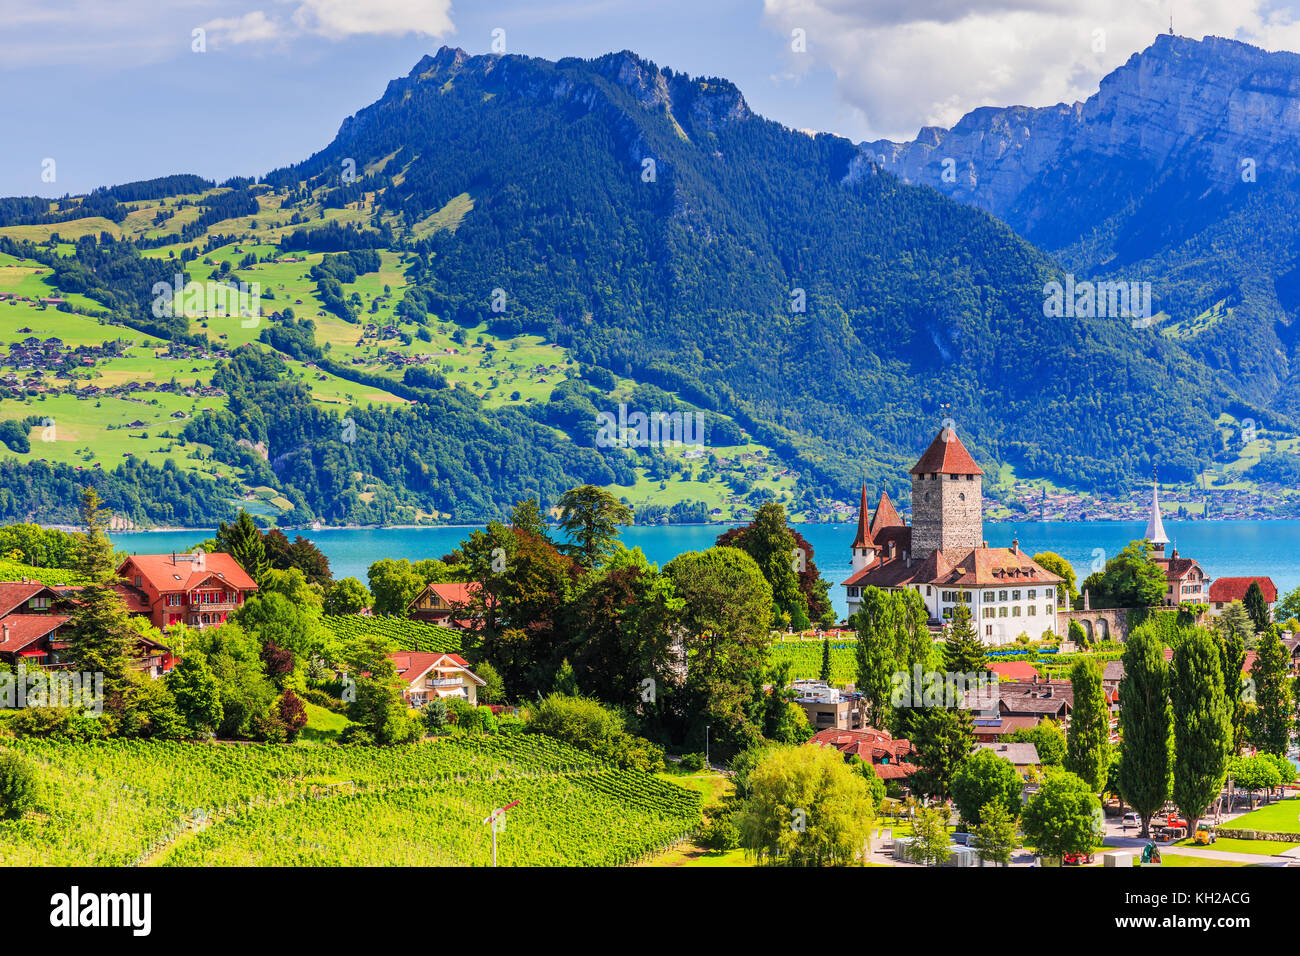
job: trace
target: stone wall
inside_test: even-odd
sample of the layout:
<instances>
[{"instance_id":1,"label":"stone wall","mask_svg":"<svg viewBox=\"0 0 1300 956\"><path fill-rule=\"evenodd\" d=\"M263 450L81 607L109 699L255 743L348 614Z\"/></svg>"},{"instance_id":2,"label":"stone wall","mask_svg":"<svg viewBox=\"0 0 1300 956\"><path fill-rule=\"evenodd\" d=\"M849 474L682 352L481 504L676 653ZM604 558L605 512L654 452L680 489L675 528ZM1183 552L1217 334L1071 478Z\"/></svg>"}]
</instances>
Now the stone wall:
<instances>
[{"instance_id":1,"label":"stone wall","mask_svg":"<svg viewBox=\"0 0 1300 956\"><path fill-rule=\"evenodd\" d=\"M1063 638L1069 637L1069 622L1074 619L1082 626L1091 644L1101 640L1109 640L1126 641L1128 634L1128 609L1113 609L1070 610L1064 609L1057 611L1057 633Z\"/></svg>"}]
</instances>

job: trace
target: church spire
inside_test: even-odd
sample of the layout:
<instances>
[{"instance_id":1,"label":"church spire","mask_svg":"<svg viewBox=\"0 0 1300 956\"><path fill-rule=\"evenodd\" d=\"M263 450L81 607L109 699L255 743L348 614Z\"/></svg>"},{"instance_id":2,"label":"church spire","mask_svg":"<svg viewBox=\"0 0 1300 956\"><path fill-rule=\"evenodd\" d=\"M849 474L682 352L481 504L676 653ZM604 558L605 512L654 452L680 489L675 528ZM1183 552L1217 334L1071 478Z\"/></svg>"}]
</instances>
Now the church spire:
<instances>
[{"instance_id":1,"label":"church spire","mask_svg":"<svg viewBox=\"0 0 1300 956\"><path fill-rule=\"evenodd\" d=\"M1156 546L1157 550L1163 552L1165 546L1169 541L1164 529L1158 495L1158 480L1153 483L1151 510L1146 529L1145 538Z\"/></svg>"},{"instance_id":2,"label":"church spire","mask_svg":"<svg viewBox=\"0 0 1300 956\"><path fill-rule=\"evenodd\" d=\"M863 481L862 487L857 532L851 548L856 549L875 547L869 524L869 520L866 485Z\"/></svg>"}]
</instances>

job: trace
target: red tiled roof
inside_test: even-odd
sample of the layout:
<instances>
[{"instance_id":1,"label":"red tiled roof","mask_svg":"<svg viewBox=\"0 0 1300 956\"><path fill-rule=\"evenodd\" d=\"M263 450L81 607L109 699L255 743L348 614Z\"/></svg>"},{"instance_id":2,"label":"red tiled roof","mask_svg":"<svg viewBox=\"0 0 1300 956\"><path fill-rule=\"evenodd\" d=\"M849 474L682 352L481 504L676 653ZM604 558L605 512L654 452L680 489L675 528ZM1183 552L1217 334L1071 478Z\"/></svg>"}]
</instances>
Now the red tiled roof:
<instances>
[{"instance_id":1,"label":"red tiled roof","mask_svg":"<svg viewBox=\"0 0 1300 956\"><path fill-rule=\"evenodd\" d=\"M0 620L0 652L11 652L19 651L55 630L69 620L69 616L42 614L11 614Z\"/></svg>"},{"instance_id":2,"label":"red tiled roof","mask_svg":"<svg viewBox=\"0 0 1300 956\"><path fill-rule=\"evenodd\" d=\"M953 559L938 550L922 561L907 561L900 550L896 550L894 558L883 557L872 565L856 573L843 583L852 586L872 586L880 588L895 588L913 584L926 584L965 588L1051 586L1061 583L1061 578L1038 565L1027 555L1017 548L977 548ZM910 528L906 541L910 544Z\"/></svg>"},{"instance_id":3,"label":"red tiled roof","mask_svg":"<svg viewBox=\"0 0 1300 956\"><path fill-rule=\"evenodd\" d=\"M203 556L201 569L192 556L167 554L159 555L133 555L126 559L118 570L118 575L131 581L133 576L126 573L127 567L134 566L145 581L162 593L185 591L201 585L210 578L216 577L220 582L245 591L257 590L257 585L231 555L224 553L210 553Z\"/></svg>"},{"instance_id":4,"label":"red tiled roof","mask_svg":"<svg viewBox=\"0 0 1300 956\"><path fill-rule=\"evenodd\" d=\"M910 474L935 474L984 475L983 471L975 462L958 437L954 429L942 428L929 447L911 470Z\"/></svg>"},{"instance_id":5,"label":"red tiled roof","mask_svg":"<svg viewBox=\"0 0 1300 956\"><path fill-rule=\"evenodd\" d=\"M0 582L0 615L6 615L47 588L37 580L27 582Z\"/></svg>"},{"instance_id":6,"label":"red tiled roof","mask_svg":"<svg viewBox=\"0 0 1300 956\"><path fill-rule=\"evenodd\" d=\"M855 756L872 763L881 779L890 779L909 776L917 769L908 762L908 757L916 752L911 742L904 738L896 739L886 732L872 728L857 730L844 730L829 728L815 733L806 743L834 747L847 757ZM887 759L890 763L881 763ZM892 768L886 773L886 767Z\"/></svg>"},{"instance_id":7,"label":"red tiled roof","mask_svg":"<svg viewBox=\"0 0 1300 956\"><path fill-rule=\"evenodd\" d=\"M881 496L871 521L870 531L873 536L879 531L885 528L896 527L904 527L903 522L886 491L882 490Z\"/></svg>"},{"instance_id":8,"label":"red tiled roof","mask_svg":"<svg viewBox=\"0 0 1300 956\"><path fill-rule=\"evenodd\" d=\"M1278 594L1277 587L1269 576L1247 576L1245 577L1224 577L1215 579L1210 586L1208 599L1213 602L1229 603L1243 600L1252 583L1258 583L1266 603L1271 604L1276 602Z\"/></svg>"},{"instance_id":9,"label":"red tiled roof","mask_svg":"<svg viewBox=\"0 0 1300 956\"><path fill-rule=\"evenodd\" d=\"M1041 675L1037 668L1030 661L1005 661L990 664L990 669L1003 680L1010 681L1031 681L1036 677Z\"/></svg>"},{"instance_id":10,"label":"red tiled roof","mask_svg":"<svg viewBox=\"0 0 1300 956\"><path fill-rule=\"evenodd\" d=\"M393 652L386 656L394 662L398 678L405 684L410 684L436 666L451 664L460 668L480 686L487 683L470 670L467 660L459 655L452 653L424 652Z\"/></svg>"}]
</instances>

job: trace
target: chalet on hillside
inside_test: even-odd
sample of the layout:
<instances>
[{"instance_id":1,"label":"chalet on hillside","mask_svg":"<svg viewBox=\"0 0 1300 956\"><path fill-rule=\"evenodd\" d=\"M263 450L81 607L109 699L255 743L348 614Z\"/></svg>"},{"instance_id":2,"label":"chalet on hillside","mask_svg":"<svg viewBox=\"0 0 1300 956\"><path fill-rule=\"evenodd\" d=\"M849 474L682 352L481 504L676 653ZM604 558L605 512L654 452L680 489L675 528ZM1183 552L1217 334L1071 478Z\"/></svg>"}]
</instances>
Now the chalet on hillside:
<instances>
[{"instance_id":1,"label":"chalet on hillside","mask_svg":"<svg viewBox=\"0 0 1300 956\"><path fill-rule=\"evenodd\" d=\"M471 611L475 595L481 586L476 582L440 582L428 584L407 606L407 613L410 618L464 629L476 629L481 623Z\"/></svg>"},{"instance_id":2,"label":"chalet on hillside","mask_svg":"<svg viewBox=\"0 0 1300 956\"><path fill-rule=\"evenodd\" d=\"M55 589L35 581L0 582L0 661L13 667L24 664L30 668L61 669L72 666L66 660L67 645L63 632L70 618L71 588ZM137 640L132 666L158 678L174 665L170 648L157 641L142 635Z\"/></svg>"},{"instance_id":3,"label":"chalet on hillside","mask_svg":"<svg viewBox=\"0 0 1300 956\"><path fill-rule=\"evenodd\" d=\"M137 555L127 558L117 570L123 582L119 589L132 613L148 616L156 628L163 629L173 624L182 623L192 627L220 625L257 590L257 585L229 553L194 554Z\"/></svg>"},{"instance_id":4,"label":"chalet on hillside","mask_svg":"<svg viewBox=\"0 0 1300 956\"><path fill-rule=\"evenodd\" d=\"M394 663L399 680L403 683L402 694L411 707L420 707L435 698L461 698L477 706L477 688L484 686L487 682L471 671L466 660L455 653L421 652L395 652L387 655Z\"/></svg>"}]
</instances>

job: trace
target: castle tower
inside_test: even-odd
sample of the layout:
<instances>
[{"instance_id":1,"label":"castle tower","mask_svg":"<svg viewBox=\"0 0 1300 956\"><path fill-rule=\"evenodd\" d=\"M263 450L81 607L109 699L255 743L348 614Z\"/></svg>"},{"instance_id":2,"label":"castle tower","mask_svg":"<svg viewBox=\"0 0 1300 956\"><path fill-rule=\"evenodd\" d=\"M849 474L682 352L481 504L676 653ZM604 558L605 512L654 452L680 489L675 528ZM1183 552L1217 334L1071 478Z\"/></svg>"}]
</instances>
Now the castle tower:
<instances>
[{"instance_id":1,"label":"castle tower","mask_svg":"<svg viewBox=\"0 0 1300 956\"><path fill-rule=\"evenodd\" d=\"M857 531L852 547L851 567L854 573L871 566L875 561L878 549L874 541L869 524L866 489L865 482L862 487Z\"/></svg>"},{"instance_id":2,"label":"castle tower","mask_svg":"<svg viewBox=\"0 0 1300 956\"><path fill-rule=\"evenodd\" d=\"M912 480L912 513L911 554L917 560L926 560L934 551L943 551L950 560L983 545L982 512L982 469L977 465L952 428L944 427L911 470Z\"/></svg>"}]
</instances>

